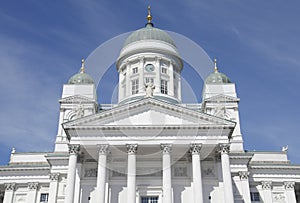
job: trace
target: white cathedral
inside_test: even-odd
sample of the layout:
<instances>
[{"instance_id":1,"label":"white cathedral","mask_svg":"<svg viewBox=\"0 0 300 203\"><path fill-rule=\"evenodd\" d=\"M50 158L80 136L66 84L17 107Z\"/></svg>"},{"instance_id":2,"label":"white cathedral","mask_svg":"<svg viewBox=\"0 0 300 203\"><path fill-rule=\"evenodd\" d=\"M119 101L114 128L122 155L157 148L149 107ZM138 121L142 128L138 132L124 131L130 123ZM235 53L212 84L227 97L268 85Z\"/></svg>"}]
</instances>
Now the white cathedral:
<instances>
[{"instance_id":1,"label":"white cathedral","mask_svg":"<svg viewBox=\"0 0 300 203\"><path fill-rule=\"evenodd\" d=\"M67 84L64 84L60 102L58 129L54 152L18 153L13 149L8 165L0 167L0 203L169 203L293 203L300 202L300 166L291 164L287 157L287 149L274 152L265 151L261 152L244 150L239 118L239 99L236 93L235 85L226 75L219 72L216 61L214 71L206 78L202 95L202 103L190 104L182 103L181 94L181 72L183 68L183 62L172 38L164 31L153 26L149 12L146 26L133 32L126 40L115 65L119 74L118 103L109 105L97 103L96 87L94 81L85 71L83 62L80 72L71 77Z\"/></svg>"}]
</instances>

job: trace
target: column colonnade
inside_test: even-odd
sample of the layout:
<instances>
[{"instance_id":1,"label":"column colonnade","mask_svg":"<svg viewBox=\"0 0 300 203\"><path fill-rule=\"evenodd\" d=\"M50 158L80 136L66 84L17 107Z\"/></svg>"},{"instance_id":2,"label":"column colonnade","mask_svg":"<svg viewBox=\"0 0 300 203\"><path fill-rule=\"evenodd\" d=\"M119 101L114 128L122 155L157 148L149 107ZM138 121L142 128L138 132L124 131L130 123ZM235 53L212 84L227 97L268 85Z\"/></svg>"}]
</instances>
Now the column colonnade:
<instances>
[{"instance_id":1,"label":"column colonnade","mask_svg":"<svg viewBox=\"0 0 300 203\"><path fill-rule=\"evenodd\" d=\"M171 160L172 144L164 143L160 145L162 153L162 168L163 178L162 183L163 203L172 203L173 199L172 188L172 158ZM192 201L195 203L203 203L203 190L201 168L201 152L202 144L198 143L192 143L190 146L190 152L192 159L192 169L193 191L194 196ZM127 154L127 202L134 203L136 202L136 170L137 166L136 159L138 148L138 144L126 144ZM97 180L96 186L97 194L95 198L92 202L105 203L105 190L107 170L107 157L109 150L109 145L98 145L98 157ZM224 191L224 198L226 203L234 203L234 199L233 192L229 158L229 144L219 144L219 151L221 155L221 160ZM67 184L66 190L65 203L73 203L74 199L75 183L76 171L77 157L80 150L80 145L69 145L69 162ZM51 186L51 190L57 192L57 185L58 175L56 175ZM50 197L50 202L56 201L56 197Z\"/></svg>"}]
</instances>

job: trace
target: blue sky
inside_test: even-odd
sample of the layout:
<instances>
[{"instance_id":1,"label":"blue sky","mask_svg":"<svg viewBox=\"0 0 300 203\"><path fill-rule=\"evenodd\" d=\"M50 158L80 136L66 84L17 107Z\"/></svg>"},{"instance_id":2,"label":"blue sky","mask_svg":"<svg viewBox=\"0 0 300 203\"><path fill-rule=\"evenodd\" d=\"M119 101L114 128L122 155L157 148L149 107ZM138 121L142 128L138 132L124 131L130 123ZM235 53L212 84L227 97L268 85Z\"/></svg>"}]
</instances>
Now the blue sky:
<instances>
[{"instance_id":1,"label":"blue sky","mask_svg":"<svg viewBox=\"0 0 300 203\"><path fill-rule=\"evenodd\" d=\"M156 1L133 0L129 1L64 0L20 1L1 1L0 12L0 62L1 70L0 91L1 95L0 104L0 165L6 164L12 147L16 148L17 152L40 151L52 151L57 129L59 106L58 100L61 95L62 85L80 69L81 58L86 57L101 44L118 35L135 30L144 26L148 3L152 6L153 21L156 27L182 34L199 44L212 59L215 55L219 60L219 68L221 72L226 73L237 86L238 95L241 99L240 106L241 125L245 143L245 149L256 150L280 151L282 146L289 145L288 158L294 163L300 163L300 128L299 121L300 109L299 105L300 69L300 41L299 12L300 2L295 0L287 1L278 0L260 1L230 0L220 1L216 0ZM116 69L112 67L98 87L99 103L109 103L113 89L117 81L110 78L117 78ZM201 97L202 79L190 77L189 84L193 87L198 99ZM193 72L187 68L183 73L187 76Z\"/></svg>"}]
</instances>

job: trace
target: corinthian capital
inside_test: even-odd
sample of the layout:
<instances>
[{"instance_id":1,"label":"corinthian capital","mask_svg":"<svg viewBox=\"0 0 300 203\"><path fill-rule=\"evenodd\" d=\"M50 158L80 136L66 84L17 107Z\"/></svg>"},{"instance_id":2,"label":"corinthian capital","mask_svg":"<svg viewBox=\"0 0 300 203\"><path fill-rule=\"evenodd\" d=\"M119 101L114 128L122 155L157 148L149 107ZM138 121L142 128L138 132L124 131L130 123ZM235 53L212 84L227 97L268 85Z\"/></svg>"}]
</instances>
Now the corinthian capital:
<instances>
[{"instance_id":1,"label":"corinthian capital","mask_svg":"<svg viewBox=\"0 0 300 203\"><path fill-rule=\"evenodd\" d=\"M16 183L5 183L4 186L5 186L5 190L8 191L14 191L16 187Z\"/></svg>"},{"instance_id":2,"label":"corinthian capital","mask_svg":"<svg viewBox=\"0 0 300 203\"><path fill-rule=\"evenodd\" d=\"M202 148L202 144L200 144L194 143L190 145L190 153L193 154L200 154L201 148Z\"/></svg>"},{"instance_id":3,"label":"corinthian capital","mask_svg":"<svg viewBox=\"0 0 300 203\"><path fill-rule=\"evenodd\" d=\"M51 181L58 181L59 179L60 174L58 173L53 173L49 174L49 177Z\"/></svg>"},{"instance_id":4,"label":"corinthian capital","mask_svg":"<svg viewBox=\"0 0 300 203\"><path fill-rule=\"evenodd\" d=\"M262 189L266 190L270 190L272 187L272 182L270 181L264 181L260 184L262 184Z\"/></svg>"},{"instance_id":5,"label":"corinthian capital","mask_svg":"<svg viewBox=\"0 0 300 203\"><path fill-rule=\"evenodd\" d=\"M243 180L248 180L249 172L247 171L240 171L239 174L240 179Z\"/></svg>"},{"instance_id":6,"label":"corinthian capital","mask_svg":"<svg viewBox=\"0 0 300 203\"><path fill-rule=\"evenodd\" d=\"M295 182L284 182L285 189L288 190L294 190Z\"/></svg>"},{"instance_id":7,"label":"corinthian capital","mask_svg":"<svg viewBox=\"0 0 300 203\"><path fill-rule=\"evenodd\" d=\"M219 144L219 152L222 154L228 154L230 150L230 145L228 144Z\"/></svg>"},{"instance_id":8,"label":"corinthian capital","mask_svg":"<svg viewBox=\"0 0 300 203\"><path fill-rule=\"evenodd\" d=\"M172 145L170 144L161 144L161 149L163 152L164 153L171 153L172 149Z\"/></svg>"},{"instance_id":9,"label":"corinthian capital","mask_svg":"<svg viewBox=\"0 0 300 203\"><path fill-rule=\"evenodd\" d=\"M69 154L78 154L80 150L80 145L74 144L70 144L68 145L69 149Z\"/></svg>"},{"instance_id":10,"label":"corinthian capital","mask_svg":"<svg viewBox=\"0 0 300 203\"><path fill-rule=\"evenodd\" d=\"M98 150L99 154L107 154L109 150L109 145L99 145L99 152Z\"/></svg>"},{"instance_id":11,"label":"corinthian capital","mask_svg":"<svg viewBox=\"0 0 300 203\"><path fill-rule=\"evenodd\" d=\"M38 183L36 182L30 182L32 183L28 183L28 189L31 190L37 190L38 188Z\"/></svg>"},{"instance_id":12,"label":"corinthian capital","mask_svg":"<svg viewBox=\"0 0 300 203\"><path fill-rule=\"evenodd\" d=\"M137 144L128 144L126 145L127 149L127 153L130 154L136 154L138 146Z\"/></svg>"}]
</instances>

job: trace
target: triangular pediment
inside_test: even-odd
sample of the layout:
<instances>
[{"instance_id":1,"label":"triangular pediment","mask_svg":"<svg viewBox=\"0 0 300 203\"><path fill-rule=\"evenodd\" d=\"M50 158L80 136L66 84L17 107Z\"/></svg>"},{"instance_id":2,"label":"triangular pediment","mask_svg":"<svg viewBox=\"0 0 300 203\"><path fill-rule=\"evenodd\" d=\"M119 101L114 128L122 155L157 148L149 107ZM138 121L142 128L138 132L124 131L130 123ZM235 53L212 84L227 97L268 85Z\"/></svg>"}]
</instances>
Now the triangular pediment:
<instances>
[{"instance_id":1,"label":"triangular pediment","mask_svg":"<svg viewBox=\"0 0 300 203\"><path fill-rule=\"evenodd\" d=\"M75 95L67 97L66 97L59 100L60 103L93 103L97 102L93 99L80 95Z\"/></svg>"},{"instance_id":2,"label":"triangular pediment","mask_svg":"<svg viewBox=\"0 0 300 203\"><path fill-rule=\"evenodd\" d=\"M197 111L186 108L179 105L167 103L153 98L148 98L138 101L127 104L120 105L109 110L103 111L89 116L74 120L64 124L64 128L89 127L97 127L104 126L102 127L115 126L119 127L122 126L160 126L164 127L169 126L186 126L195 127L204 126L208 127L215 126L225 126L230 128L234 128L235 123L221 118L216 117Z\"/></svg>"},{"instance_id":3,"label":"triangular pediment","mask_svg":"<svg viewBox=\"0 0 300 203\"><path fill-rule=\"evenodd\" d=\"M230 96L222 94L221 94L205 99L204 102L236 102L240 101L240 99L235 97Z\"/></svg>"}]
</instances>

